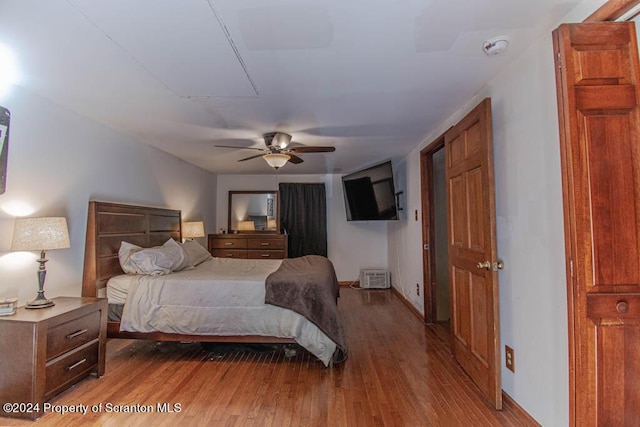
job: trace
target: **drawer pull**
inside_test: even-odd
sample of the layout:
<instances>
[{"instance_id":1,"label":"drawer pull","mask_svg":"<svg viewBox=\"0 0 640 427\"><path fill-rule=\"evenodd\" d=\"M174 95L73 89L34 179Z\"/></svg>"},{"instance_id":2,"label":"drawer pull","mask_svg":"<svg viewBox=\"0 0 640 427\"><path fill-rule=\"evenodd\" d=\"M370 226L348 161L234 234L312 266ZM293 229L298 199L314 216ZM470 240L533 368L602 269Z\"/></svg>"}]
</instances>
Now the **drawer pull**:
<instances>
[{"instance_id":1,"label":"drawer pull","mask_svg":"<svg viewBox=\"0 0 640 427\"><path fill-rule=\"evenodd\" d=\"M77 337L87 332L89 330L85 329L82 329L84 330L80 330L71 334L67 335L66 336L67 339L72 339Z\"/></svg>"},{"instance_id":2,"label":"drawer pull","mask_svg":"<svg viewBox=\"0 0 640 427\"><path fill-rule=\"evenodd\" d=\"M230 258L234 257L234 254L230 253L226 254L226 256Z\"/></svg>"},{"instance_id":3,"label":"drawer pull","mask_svg":"<svg viewBox=\"0 0 640 427\"><path fill-rule=\"evenodd\" d=\"M235 243L231 242L225 242L224 245L227 246L231 246Z\"/></svg>"},{"instance_id":4,"label":"drawer pull","mask_svg":"<svg viewBox=\"0 0 640 427\"><path fill-rule=\"evenodd\" d=\"M272 255L268 254L261 254L261 257L266 258L268 258Z\"/></svg>"},{"instance_id":5,"label":"drawer pull","mask_svg":"<svg viewBox=\"0 0 640 427\"><path fill-rule=\"evenodd\" d=\"M623 301L619 301L616 305L616 309L619 314L627 314L629 310L629 305L627 301L621 300Z\"/></svg>"},{"instance_id":6,"label":"drawer pull","mask_svg":"<svg viewBox=\"0 0 640 427\"><path fill-rule=\"evenodd\" d=\"M70 371L86 362L88 360L85 358L67 367L67 370Z\"/></svg>"},{"instance_id":7,"label":"drawer pull","mask_svg":"<svg viewBox=\"0 0 640 427\"><path fill-rule=\"evenodd\" d=\"M268 242L261 242L261 246L270 246L270 243Z\"/></svg>"}]
</instances>

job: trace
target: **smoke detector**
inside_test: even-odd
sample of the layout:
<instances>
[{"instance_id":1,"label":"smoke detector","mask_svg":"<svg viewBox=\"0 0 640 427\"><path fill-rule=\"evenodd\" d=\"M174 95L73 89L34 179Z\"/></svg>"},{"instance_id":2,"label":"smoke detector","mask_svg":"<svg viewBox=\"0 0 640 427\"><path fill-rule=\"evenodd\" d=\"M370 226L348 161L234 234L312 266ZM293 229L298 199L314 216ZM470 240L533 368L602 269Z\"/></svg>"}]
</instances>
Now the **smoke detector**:
<instances>
[{"instance_id":1,"label":"smoke detector","mask_svg":"<svg viewBox=\"0 0 640 427\"><path fill-rule=\"evenodd\" d=\"M506 36L498 36L491 39L484 41L482 47L484 52L489 56L493 56L498 55L502 53L507 49L509 42L509 38Z\"/></svg>"}]
</instances>

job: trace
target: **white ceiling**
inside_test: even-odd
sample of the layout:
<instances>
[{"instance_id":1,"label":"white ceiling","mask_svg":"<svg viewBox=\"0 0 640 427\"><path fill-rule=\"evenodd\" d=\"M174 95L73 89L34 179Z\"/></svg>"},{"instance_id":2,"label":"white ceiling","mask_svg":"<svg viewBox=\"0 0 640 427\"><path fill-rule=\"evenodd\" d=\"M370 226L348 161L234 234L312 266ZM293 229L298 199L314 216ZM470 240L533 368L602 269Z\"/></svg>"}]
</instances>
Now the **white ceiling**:
<instances>
[{"instance_id":1,"label":"white ceiling","mask_svg":"<svg viewBox=\"0 0 640 427\"><path fill-rule=\"evenodd\" d=\"M575 7L578 1L536 0L178 0L0 0L0 42L13 49L21 75L21 86L75 112L129 134L144 142L215 173L266 173L271 170L262 158L236 163L256 151L215 148L215 144L263 147L261 134L272 131L290 132L295 142L309 146L328 145L337 147L334 154L301 153L304 163L286 165L279 174L346 173L383 160L400 157L416 147L428 133L469 100L482 86L546 29ZM506 34L511 42L506 54L488 58L481 49L483 40Z\"/></svg>"}]
</instances>

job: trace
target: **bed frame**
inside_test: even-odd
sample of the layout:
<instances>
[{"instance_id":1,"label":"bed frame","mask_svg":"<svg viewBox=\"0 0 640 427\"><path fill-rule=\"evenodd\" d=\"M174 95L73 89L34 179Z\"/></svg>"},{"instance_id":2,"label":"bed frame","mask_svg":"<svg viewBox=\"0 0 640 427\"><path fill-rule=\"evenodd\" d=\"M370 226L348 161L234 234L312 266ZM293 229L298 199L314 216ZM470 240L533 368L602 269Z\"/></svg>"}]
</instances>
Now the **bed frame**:
<instances>
[{"instance_id":1,"label":"bed frame","mask_svg":"<svg viewBox=\"0 0 640 427\"><path fill-rule=\"evenodd\" d=\"M82 296L89 297L99 296L102 289L106 288L108 280L112 277L123 273L117 256L121 240L143 247L160 246L170 238L181 241L181 211L168 209L94 201L89 202L83 275ZM159 332L148 333L120 332L120 323L109 321L107 327L107 338L143 339L159 341L239 342L248 343L295 343L294 339L264 336L223 336L174 334Z\"/></svg>"}]
</instances>

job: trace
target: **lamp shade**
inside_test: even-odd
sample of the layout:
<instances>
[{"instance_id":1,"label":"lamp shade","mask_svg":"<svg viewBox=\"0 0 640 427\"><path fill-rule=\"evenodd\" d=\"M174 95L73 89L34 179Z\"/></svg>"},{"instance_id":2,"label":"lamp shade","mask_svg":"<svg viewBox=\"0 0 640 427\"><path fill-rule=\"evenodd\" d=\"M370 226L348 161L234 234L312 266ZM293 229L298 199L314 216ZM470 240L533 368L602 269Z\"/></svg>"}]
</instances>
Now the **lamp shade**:
<instances>
[{"instance_id":1,"label":"lamp shade","mask_svg":"<svg viewBox=\"0 0 640 427\"><path fill-rule=\"evenodd\" d=\"M255 230L255 222L253 221L242 221L238 222L238 230L241 231L251 231Z\"/></svg>"},{"instance_id":2,"label":"lamp shade","mask_svg":"<svg viewBox=\"0 0 640 427\"><path fill-rule=\"evenodd\" d=\"M53 249L58 249L69 248L70 244L66 218L62 217L40 217L38 218L16 218L15 223L14 233L11 250L16 251L41 251Z\"/></svg>"},{"instance_id":3,"label":"lamp shade","mask_svg":"<svg viewBox=\"0 0 640 427\"><path fill-rule=\"evenodd\" d=\"M197 221L195 222L184 222L182 225L182 238L196 238L205 236L204 225L203 221Z\"/></svg>"},{"instance_id":4,"label":"lamp shade","mask_svg":"<svg viewBox=\"0 0 640 427\"><path fill-rule=\"evenodd\" d=\"M280 167L284 166L291 157L289 155L282 153L273 153L269 154L266 154L262 156L267 163L272 167L276 169L280 168Z\"/></svg>"}]
</instances>

